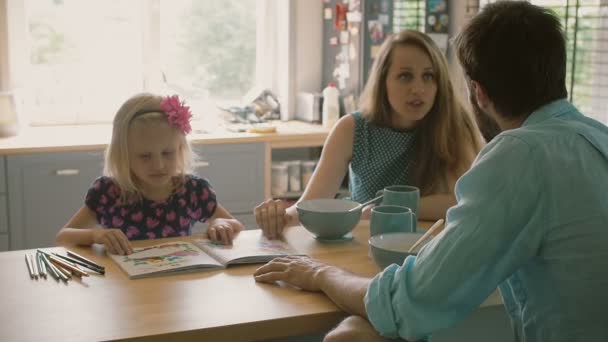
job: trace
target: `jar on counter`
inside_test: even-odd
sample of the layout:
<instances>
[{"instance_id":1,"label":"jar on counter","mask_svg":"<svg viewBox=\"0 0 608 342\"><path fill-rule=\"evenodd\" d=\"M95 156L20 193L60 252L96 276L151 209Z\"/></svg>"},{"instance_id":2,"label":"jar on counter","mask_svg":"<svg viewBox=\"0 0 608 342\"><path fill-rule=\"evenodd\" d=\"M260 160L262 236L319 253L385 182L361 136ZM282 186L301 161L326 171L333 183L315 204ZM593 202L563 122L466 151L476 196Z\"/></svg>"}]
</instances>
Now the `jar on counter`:
<instances>
[{"instance_id":1,"label":"jar on counter","mask_svg":"<svg viewBox=\"0 0 608 342\"><path fill-rule=\"evenodd\" d=\"M288 165L283 162L274 162L271 166L271 191L273 195L283 195L289 191L289 182Z\"/></svg>"},{"instance_id":2,"label":"jar on counter","mask_svg":"<svg viewBox=\"0 0 608 342\"><path fill-rule=\"evenodd\" d=\"M288 167L289 181L289 192L298 192L302 190L301 179L301 160L294 160L287 162Z\"/></svg>"},{"instance_id":3,"label":"jar on counter","mask_svg":"<svg viewBox=\"0 0 608 342\"><path fill-rule=\"evenodd\" d=\"M306 161L302 161L301 168L301 178L302 188L306 188L311 178L315 168L317 161L311 160L304 160Z\"/></svg>"}]
</instances>

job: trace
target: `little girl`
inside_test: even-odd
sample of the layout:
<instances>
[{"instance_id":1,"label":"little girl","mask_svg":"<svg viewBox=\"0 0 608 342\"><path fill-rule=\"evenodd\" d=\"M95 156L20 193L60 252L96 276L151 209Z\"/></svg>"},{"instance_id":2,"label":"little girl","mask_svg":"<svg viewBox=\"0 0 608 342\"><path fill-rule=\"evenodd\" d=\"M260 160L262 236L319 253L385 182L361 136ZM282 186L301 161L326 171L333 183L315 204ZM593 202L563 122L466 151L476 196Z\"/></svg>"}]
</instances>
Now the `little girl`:
<instances>
[{"instance_id":1,"label":"little girl","mask_svg":"<svg viewBox=\"0 0 608 342\"><path fill-rule=\"evenodd\" d=\"M128 240L141 240L190 235L193 223L209 221L207 235L212 240L230 244L235 234L243 229L243 225L216 201L216 196L207 180L188 173L194 156L185 135L191 131L190 122L191 112L177 96L163 97L147 94L140 94L132 97L123 104L114 117L112 139L105 153L104 175L93 182L86 196L85 203L58 233L56 240L59 245L90 245L94 243L104 244L107 251L114 254L128 254L133 252Z\"/></svg>"}]
</instances>

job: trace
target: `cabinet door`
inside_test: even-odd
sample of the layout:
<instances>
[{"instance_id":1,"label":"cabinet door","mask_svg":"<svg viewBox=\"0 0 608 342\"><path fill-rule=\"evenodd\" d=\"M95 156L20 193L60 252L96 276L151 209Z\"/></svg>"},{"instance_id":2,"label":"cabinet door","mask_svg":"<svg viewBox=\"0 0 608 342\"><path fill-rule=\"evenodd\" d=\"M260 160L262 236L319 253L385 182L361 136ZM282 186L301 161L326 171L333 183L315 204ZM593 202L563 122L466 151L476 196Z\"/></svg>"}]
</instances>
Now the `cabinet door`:
<instances>
[{"instance_id":1,"label":"cabinet door","mask_svg":"<svg viewBox=\"0 0 608 342\"><path fill-rule=\"evenodd\" d=\"M0 251L8 251L9 249L9 240L8 235L4 234L0 234Z\"/></svg>"},{"instance_id":2,"label":"cabinet door","mask_svg":"<svg viewBox=\"0 0 608 342\"><path fill-rule=\"evenodd\" d=\"M11 249L19 249L45 247L54 245L55 236L59 230L78 209L84 205L84 199L87 190L95 178L102 174L103 159L102 152L75 152L73 153L58 153L12 156L7 157L9 208L10 226L10 243Z\"/></svg>"},{"instance_id":3,"label":"cabinet door","mask_svg":"<svg viewBox=\"0 0 608 342\"><path fill-rule=\"evenodd\" d=\"M218 200L221 205L233 214L251 214L254 207L264 199L264 146L261 142L254 144L197 145L194 148L201 161L195 169L196 174L209 180L217 195Z\"/></svg>"},{"instance_id":4,"label":"cabinet door","mask_svg":"<svg viewBox=\"0 0 608 342\"><path fill-rule=\"evenodd\" d=\"M5 193L6 189L5 167L5 157L0 157L0 193Z\"/></svg>"},{"instance_id":5,"label":"cabinet door","mask_svg":"<svg viewBox=\"0 0 608 342\"><path fill-rule=\"evenodd\" d=\"M252 210L250 213L233 214L234 217L238 220L244 225L246 229L258 229L258 227Z\"/></svg>"},{"instance_id":6,"label":"cabinet door","mask_svg":"<svg viewBox=\"0 0 608 342\"><path fill-rule=\"evenodd\" d=\"M7 233L8 231L8 217L7 196L4 194L0 194L0 233Z\"/></svg>"}]
</instances>

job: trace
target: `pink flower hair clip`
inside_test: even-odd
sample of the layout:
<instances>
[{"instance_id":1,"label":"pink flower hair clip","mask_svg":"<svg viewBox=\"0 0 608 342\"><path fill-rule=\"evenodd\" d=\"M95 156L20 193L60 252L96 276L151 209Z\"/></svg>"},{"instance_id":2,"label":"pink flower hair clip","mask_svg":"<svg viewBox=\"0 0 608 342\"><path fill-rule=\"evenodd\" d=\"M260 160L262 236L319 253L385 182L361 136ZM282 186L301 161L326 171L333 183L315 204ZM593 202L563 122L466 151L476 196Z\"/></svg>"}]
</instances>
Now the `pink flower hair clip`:
<instances>
[{"instance_id":1,"label":"pink flower hair clip","mask_svg":"<svg viewBox=\"0 0 608 342\"><path fill-rule=\"evenodd\" d=\"M179 99L178 95L174 95L172 96L167 96L162 99L160 105L162 111L166 113L168 120L171 125L180 129L184 134L188 134L192 131L190 123L192 116L189 106L185 106L185 103Z\"/></svg>"}]
</instances>

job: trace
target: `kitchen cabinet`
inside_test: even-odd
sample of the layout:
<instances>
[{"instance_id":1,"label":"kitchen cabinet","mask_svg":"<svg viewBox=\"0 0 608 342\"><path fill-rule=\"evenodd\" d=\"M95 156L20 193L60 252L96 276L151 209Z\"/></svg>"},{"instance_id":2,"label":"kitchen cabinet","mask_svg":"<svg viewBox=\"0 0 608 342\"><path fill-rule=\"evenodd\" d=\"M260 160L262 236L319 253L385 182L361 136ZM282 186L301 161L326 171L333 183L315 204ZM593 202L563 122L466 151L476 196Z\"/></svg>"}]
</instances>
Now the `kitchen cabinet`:
<instances>
[{"instance_id":1,"label":"kitchen cabinet","mask_svg":"<svg viewBox=\"0 0 608 342\"><path fill-rule=\"evenodd\" d=\"M248 228L256 228L253 208L264 200L265 147L263 143L254 143L252 144L195 145L194 150L199 158L194 172L198 175L207 179L215 190L218 202Z\"/></svg>"},{"instance_id":2,"label":"kitchen cabinet","mask_svg":"<svg viewBox=\"0 0 608 342\"><path fill-rule=\"evenodd\" d=\"M6 194L0 194L0 234L7 234L8 232L8 203Z\"/></svg>"},{"instance_id":3,"label":"kitchen cabinet","mask_svg":"<svg viewBox=\"0 0 608 342\"><path fill-rule=\"evenodd\" d=\"M55 237L59 230L84 203L86 192L93 180L101 175L103 166L103 155L101 151L94 152L73 152L6 156L8 183L8 192L10 232L10 250L53 246Z\"/></svg>"},{"instance_id":4,"label":"kitchen cabinet","mask_svg":"<svg viewBox=\"0 0 608 342\"><path fill-rule=\"evenodd\" d=\"M86 191L95 178L101 175L103 164L103 150L111 132L106 125L94 126L27 127L14 137L0 139L0 249L17 249L52 246L57 232L77 209L83 205ZM329 131L317 125L295 121L287 122L273 122L278 131L272 134L236 133L220 130L204 134L194 134L190 137L193 148L200 158L195 167L194 173L208 179L216 191L219 203L227 209L248 228L256 227L253 208L265 199L271 197L271 168L273 150L277 152L321 147ZM196 226L199 232L206 224Z\"/></svg>"},{"instance_id":5,"label":"kitchen cabinet","mask_svg":"<svg viewBox=\"0 0 608 342\"><path fill-rule=\"evenodd\" d=\"M8 251L9 249L9 238L8 234L0 234L0 251Z\"/></svg>"},{"instance_id":6,"label":"kitchen cabinet","mask_svg":"<svg viewBox=\"0 0 608 342\"><path fill-rule=\"evenodd\" d=\"M0 157L0 194L4 194L6 191L6 183L5 164L5 158L1 156Z\"/></svg>"},{"instance_id":7,"label":"kitchen cabinet","mask_svg":"<svg viewBox=\"0 0 608 342\"><path fill-rule=\"evenodd\" d=\"M2 248L2 234L6 233L8 249L21 249L53 246L56 233L84 203L86 192L93 181L101 175L103 167L103 154L100 150L93 152L73 152L15 155L5 157L7 165L8 190L7 194L0 193L0 248ZM195 166L194 173L209 180L216 192L219 202L249 228L256 228L252 209L264 199L264 143L249 144L197 145L193 148L200 157ZM10 221L10 231L6 220L7 216Z\"/></svg>"},{"instance_id":8,"label":"kitchen cabinet","mask_svg":"<svg viewBox=\"0 0 608 342\"><path fill-rule=\"evenodd\" d=\"M5 251L9 249L8 221L8 204L6 190L5 158L0 156L0 251Z\"/></svg>"}]
</instances>

